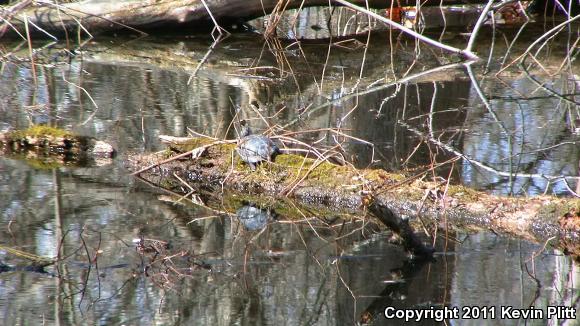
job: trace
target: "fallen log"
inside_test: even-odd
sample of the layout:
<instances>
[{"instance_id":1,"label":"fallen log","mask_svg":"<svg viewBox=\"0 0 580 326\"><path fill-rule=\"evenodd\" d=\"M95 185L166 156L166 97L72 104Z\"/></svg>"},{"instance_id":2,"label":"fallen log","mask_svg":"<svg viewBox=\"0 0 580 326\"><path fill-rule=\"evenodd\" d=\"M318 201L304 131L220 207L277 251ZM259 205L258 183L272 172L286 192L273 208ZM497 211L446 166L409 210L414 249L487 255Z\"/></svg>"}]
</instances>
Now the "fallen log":
<instances>
[{"instance_id":1,"label":"fallen log","mask_svg":"<svg viewBox=\"0 0 580 326\"><path fill-rule=\"evenodd\" d=\"M135 30L144 30L156 28L160 26L178 28L195 25L213 26L212 16L220 24L237 23L241 21L246 21L273 13L280 13L285 10L315 6L328 6L329 2L325 0L289 0L285 1L271 0L256 0L252 1L240 0L223 1L219 0L143 0L121 1L87 1L62 4L56 4L50 1L35 1L35 6L30 6L20 14L14 15L10 12L0 12L0 16L14 16L10 23L23 34L25 29L25 16L32 25L39 26L49 33L60 32L64 30L75 31L83 29L90 32L111 31L128 29ZM388 8L392 6L416 6L416 1L403 0L395 2L372 0L368 1L360 0L354 0L350 3L362 6L368 5L372 8ZM427 0L421 6L434 6L460 4L465 2L458 0ZM4 25L5 30L9 27Z\"/></svg>"},{"instance_id":2,"label":"fallen log","mask_svg":"<svg viewBox=\"0 0 580 326\"><path fill-rule=\"evenodd\" d=\"M76 164L83 165L103 165L111 163L111 159L115 153L114 148L106 142L85 136L76 135L65 130L41 125L36 125L24 130L17 130L4 132L0 133L0 155L2 155L25 159L31 162L36 162L34 165L40 168L52 168L64 165Z\"/></svg>"},{"instance_id":3,"label":"fallen log","mask_svg":"<svg viewBox=\"0 0 580 326\"><path fill-rule=\"evenodd\" d=\"M580 200L545 196L534 198L506 198L489 195L459 186L423 181L420 175L409 177L380 170L360 170L347 166L339 166L324 160L307 158L292 154L280 154L273 163L264 163L254 172L235 155L235 141L214 141L203 138L165 138L171 142L168 151L160 153L129 156L127 163L128 168L146 180L172 188L183 187L183 182L187 182L251 194L263 194L277 198L289 197L306 204L321 205L336 208L346 208L361 211L369 211L402 238L404 247L413 254L426 257L432 253L431 248L420 241L407 221L421 219L434 228L485 230L517 236L538 243L548 243L569 253L579 255L578 241L580 237Z\"/></svg>"}]
</instances>

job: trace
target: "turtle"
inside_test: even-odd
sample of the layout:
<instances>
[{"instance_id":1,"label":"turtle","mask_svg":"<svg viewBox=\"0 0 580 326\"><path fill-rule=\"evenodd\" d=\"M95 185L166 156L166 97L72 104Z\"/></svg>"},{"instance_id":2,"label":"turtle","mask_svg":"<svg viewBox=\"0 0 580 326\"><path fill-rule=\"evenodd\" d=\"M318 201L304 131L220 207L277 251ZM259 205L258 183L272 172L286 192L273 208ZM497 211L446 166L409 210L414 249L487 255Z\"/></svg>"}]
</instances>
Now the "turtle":
<instances>
[{"instance_id":1,"label":"turtle","mask_svg":"<svg viewBox=\"0 0 580 326\"><path fill-rule=\"evenodd\" d=\"M257 164L263 161L267 161L272 162L277 154L281 154L280 150L270 138L264 135L253 135L249 127L243 122L239 140L236 149L237 153L244 162L249 165L252 171L255 171Z\"/></svg>"},{"instance_id":2,"label":"turtle","mask_svg":"<svg viewBox=\"0 0 580 326\"><path fill-rule=\"evenodd\" d=\"M246 204L236 211L236 214L239 220L244 226L247 230L252 231L263 229L267 224L270 220L274 218L274 213L268 209L264 209L257 207L253 204Z\"/></svg>"}]
</instances>

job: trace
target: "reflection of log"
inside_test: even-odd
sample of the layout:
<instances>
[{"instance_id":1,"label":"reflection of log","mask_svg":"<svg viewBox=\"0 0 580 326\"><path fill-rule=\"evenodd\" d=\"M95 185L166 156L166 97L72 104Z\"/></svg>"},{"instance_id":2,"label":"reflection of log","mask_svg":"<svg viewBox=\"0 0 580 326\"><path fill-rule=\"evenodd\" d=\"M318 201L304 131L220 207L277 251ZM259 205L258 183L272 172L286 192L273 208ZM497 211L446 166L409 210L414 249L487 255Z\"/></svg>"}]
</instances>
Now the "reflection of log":
<instances>
[{"instance_id":1,"label":"reflection of log","mask_svg":"<svg viewBox=\"0 0 580 326\"><path fill-rule=\"evenodd\" d=\"M404 306L403 301L408 295L409 289L413 282L417 280L417 277L429 261L424 259L418 259L416 260L409 260L405 261L402 267L396 270L392 270L391 273L399 276L399 281L387 283L381 293L376 296L377 297L361 314L360 323L367 325L374 321L381 319L386 308L396 306Z\"/></svg>"},{"instance_id":2,"label":"reflection of log","mask_svg":"<svg viewBox=\"0 0 580 326\"><path fill-rule=\"evenodd\" d=\"M26 14L32 22L49 31L60 31L64 28L71 30L78 28L79 22L91 32L96 31L119 30L128 26L139 29L153 28L161 25L178 27L188 24L211 24L211 19L201 0L165 0L159 1L149 0L147 1L86 1L55 6L47 3L41 7L36 6L28 9ZM228 1L216 0L205 0L213 16L220 22L232 22L243 21L269 14L275 10L279 13L277 6L284 7L283 1L275 0L232 0ZM288 0L285 9L313 6L328 6L328 0ZM391 6L390 1L384 1L370 0L369 5L375 8L387 8ZM416 6L416 1L403 0L395 2L394 6ZM21 30L24 26L22 20L16 20L11 22ZM441 5L441 1L430 0L421 5ZM454 0L445 0L442 5L458 4L463 2ZM351 3L365 6L365 0L355 0Z\"/></svg>"},{"instance_id":3,"label":"reflection of log","mask_svg":"<svg viewBox=\"0 0 580 326\"><path fill-rule=\"evenodd\" d=\"M25 264L17 266L11 266L7 265L0 261L0 273L18 271L22 271L42 273L46 273L44 268L53 264L57 261L55 259L39 256L17 249L11 247L0 245L0 249L14 256L21 258L30 262L30 263Z\"/></svg>"},{"instance_id":4,"label":"reflection of log","mask_svg":"<svg viewBox=\"0 0 580 326\"><path fill-rule=\"evenodd\" d=\"M433 249L424 245L419 238L415 236L414 232L407 220L398 216L384 203L379 203L376 200L369 205L369 209L377 218L394 232L402 238L404 249L415 255L424 257L432 255L434 251Z\"/></svg>"}]
</instances>

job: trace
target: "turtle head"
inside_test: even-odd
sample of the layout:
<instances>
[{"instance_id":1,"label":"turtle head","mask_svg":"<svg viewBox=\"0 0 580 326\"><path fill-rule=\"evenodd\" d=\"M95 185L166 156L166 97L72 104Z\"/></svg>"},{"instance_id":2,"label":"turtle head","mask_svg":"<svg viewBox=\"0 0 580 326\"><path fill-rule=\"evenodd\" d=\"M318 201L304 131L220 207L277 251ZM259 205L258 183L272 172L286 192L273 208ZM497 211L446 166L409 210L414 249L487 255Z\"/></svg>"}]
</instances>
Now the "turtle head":
<instances>
[{"instance_id":1,"label":"turtle head","mask_svg":"<svg viewBox=\"0 0 580 326\"><path fill-rule=\"evenodd\" d=\"M242 120L240 123L240 128L241 126L240 133L240 138L246 137L248 136L252 133L250 128L245 120Z\"/></svg>"}]
</instances>

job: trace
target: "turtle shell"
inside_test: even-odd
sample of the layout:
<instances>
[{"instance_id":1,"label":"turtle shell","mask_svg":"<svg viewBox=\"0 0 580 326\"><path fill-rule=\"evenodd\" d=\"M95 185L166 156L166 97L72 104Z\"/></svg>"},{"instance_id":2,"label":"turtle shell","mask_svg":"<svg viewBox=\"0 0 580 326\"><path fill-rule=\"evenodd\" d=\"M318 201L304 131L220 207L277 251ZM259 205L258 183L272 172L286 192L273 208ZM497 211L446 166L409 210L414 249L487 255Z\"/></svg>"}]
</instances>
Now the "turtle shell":
<instances>
[{"instance_id":1,"label":"turtle shell","mask_svg":"<svg viewBox=\"0 0 580 326\"><path fill-rule=\"evenodd\" d=\"M251 135L241 138L236 149L238 154L242 160L254 168L257 163L264 161L272 161L275 155L279 153L279 149L271 139L263 135Z\"/></svg>"}]
</instances>

